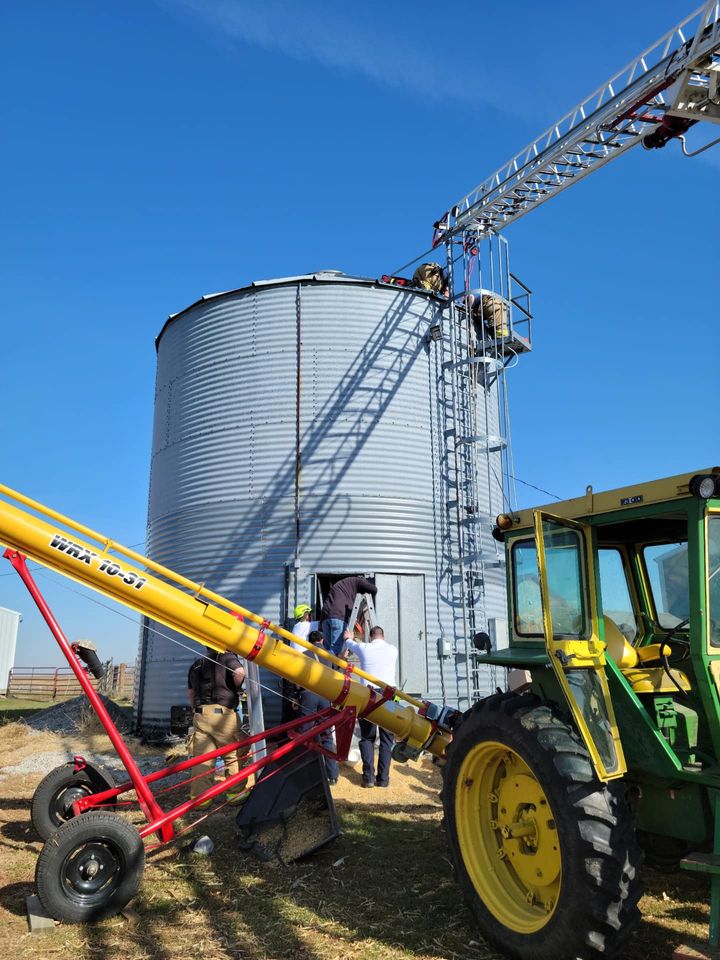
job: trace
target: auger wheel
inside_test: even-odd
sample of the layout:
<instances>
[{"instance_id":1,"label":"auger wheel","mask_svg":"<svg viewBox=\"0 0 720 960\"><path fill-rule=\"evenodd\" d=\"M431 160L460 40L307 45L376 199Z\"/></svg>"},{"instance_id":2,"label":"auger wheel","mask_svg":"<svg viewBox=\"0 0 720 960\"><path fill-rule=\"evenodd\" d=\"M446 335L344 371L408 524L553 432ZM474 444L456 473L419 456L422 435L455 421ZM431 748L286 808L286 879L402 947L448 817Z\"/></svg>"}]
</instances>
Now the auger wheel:
<instances>
[{"instance_id":1,"label":"auger wheel","mask_svg":"<svg viewBox=\"0 0 720 960\"><path fill-rule=\"evenodd\" d=\"M37 833L44 840L49 839L56 830L73 817L72 807L74 802L82 798L114 787L115 783L110 773L97 764L87 764L81 771L75 768L73 761L61 765L48 773L35 790L31 806L31 819ZM111 805L105 805L104 810L112 809Z\"/></svg>"},{"instance_id":2,"label":"auger wheel","mask_svg":"<svg viewBox=\"0 0 720 960\"><path fill-rule=\"evenodd\" d=\"M143 841L135 827L117 814L91 811L61 825L46 842L37 861L35 878L39 899L50 917L68 923L96 921L120 912L136 893L143 875L145 861Z\"/></svg>"},{"instance_id":3,"label":"auger wheel","mask_svg":"<svg viewBox=\"0 0 720 960\"><path fill-rule=\"evenodd\" d=\"M485 937L508 956L526 960L594 960L618 957L639 919L637 903L642 892L637 871L642 855L635 840L633 819L624 799L622 784L603 784L596 778L588 753L576 733L555 708L530 695L498 694L480 702L466 714L449 747L444 772L443 803L452 859L459 885Z\"/></svg>"}]
</instances>

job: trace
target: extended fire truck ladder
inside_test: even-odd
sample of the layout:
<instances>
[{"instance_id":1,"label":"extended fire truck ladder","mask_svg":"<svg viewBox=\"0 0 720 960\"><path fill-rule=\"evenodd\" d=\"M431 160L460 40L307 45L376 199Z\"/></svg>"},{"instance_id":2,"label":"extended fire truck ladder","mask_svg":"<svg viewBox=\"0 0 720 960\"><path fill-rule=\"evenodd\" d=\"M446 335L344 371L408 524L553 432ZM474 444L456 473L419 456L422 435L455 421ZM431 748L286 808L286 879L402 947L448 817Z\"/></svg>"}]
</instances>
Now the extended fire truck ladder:
<instances>
[{"instance_id":1,"label":"extended fire truck ladder","mask_svg":"<svg viewBox=\"0 0 720 960\"><path fill-rule=\"evenodd\" d=\"M457 235L470 226L484 234L495 233L641 142L648 149L661 147L701 119L720 123L720 3L710 0L680 22L461 199L436 224L436 241Z\"/></svg>"}]
</instances>

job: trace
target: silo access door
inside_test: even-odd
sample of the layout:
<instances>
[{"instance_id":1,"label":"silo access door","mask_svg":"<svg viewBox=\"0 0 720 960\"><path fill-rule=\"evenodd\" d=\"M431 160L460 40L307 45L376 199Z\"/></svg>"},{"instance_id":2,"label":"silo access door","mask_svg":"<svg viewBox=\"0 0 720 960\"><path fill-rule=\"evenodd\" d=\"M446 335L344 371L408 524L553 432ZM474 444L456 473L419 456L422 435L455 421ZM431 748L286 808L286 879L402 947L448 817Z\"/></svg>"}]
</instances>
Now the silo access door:
<instances>
[{"instance_id":1,"label":"silo access door","mask_svg":"<svg viewBox=\"0 0 720 960\"><path fill-rule=\"evenodd\" d=\"M375 598L375 607L378 625L382 627L387 641L399 648L399 686L408 694L425 695L427 691L427 655L425 601L425 580L424 575L376 573L375 580L378 590Z\"/></svg>"}]
</instances>

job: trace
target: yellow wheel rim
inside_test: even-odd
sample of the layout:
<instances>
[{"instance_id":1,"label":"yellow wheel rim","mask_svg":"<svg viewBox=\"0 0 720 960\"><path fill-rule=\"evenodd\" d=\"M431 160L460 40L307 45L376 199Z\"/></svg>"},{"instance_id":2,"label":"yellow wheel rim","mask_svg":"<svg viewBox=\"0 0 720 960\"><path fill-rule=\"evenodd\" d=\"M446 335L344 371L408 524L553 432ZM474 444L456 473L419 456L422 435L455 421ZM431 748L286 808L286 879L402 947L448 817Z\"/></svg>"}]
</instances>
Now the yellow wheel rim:
<instances>
[{"instance_id":1,"label":"yellow wheel rim","mask_svg":"<svg viewBox=\"0 0 720 960\"><path fill-rule=\"evenodd\" d=\"M561 887L561 853L554 816L541 785L528 765L518 754L499 742L486 741L473 746L461 764L456 785L455 812L457 834L464 865L479 896L498 921L516 933L529 934L542 929L554 913Z\"/></svg>"}]
</instances>

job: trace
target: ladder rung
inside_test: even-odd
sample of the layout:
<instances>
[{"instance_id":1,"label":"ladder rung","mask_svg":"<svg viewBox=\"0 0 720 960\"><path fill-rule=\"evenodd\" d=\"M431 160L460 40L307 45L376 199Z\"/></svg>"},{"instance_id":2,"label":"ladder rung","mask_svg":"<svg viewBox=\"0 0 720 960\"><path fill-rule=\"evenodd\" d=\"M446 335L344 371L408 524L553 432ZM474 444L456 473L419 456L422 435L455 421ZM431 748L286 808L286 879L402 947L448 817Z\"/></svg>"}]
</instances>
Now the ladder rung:
<instances>
[{"instance_id":1,"label":"ladder rung","mask_svg":"<svg viewBox=\"0 0 720 960\"><path fill-rule=\"evenodd\" d=\"M497 366L499 362L496 357L479 356L471 357L469 356L457 361L445 361L443 364L443 369L457 368L470 365L493 365Z\"/></svg>"},{"instance_id":2,"label":"ladder rung","mask_svg":"<svg viewBox=\"0 0 720 960\"><path fill-rule=\"evenodd\" d=\"M489 451L494 452L505 448L507 442L504 438L497 436L490 436L475 434L477 435L459 436L456 441L460 444L486 443Z\"/></svg>"}]
</instances>

